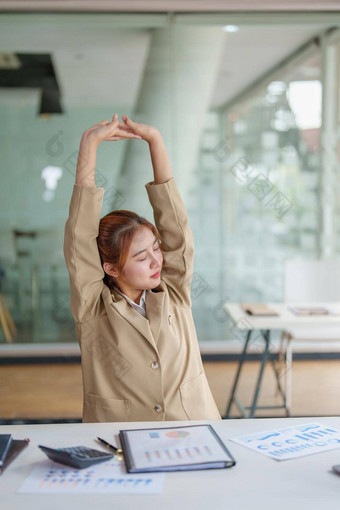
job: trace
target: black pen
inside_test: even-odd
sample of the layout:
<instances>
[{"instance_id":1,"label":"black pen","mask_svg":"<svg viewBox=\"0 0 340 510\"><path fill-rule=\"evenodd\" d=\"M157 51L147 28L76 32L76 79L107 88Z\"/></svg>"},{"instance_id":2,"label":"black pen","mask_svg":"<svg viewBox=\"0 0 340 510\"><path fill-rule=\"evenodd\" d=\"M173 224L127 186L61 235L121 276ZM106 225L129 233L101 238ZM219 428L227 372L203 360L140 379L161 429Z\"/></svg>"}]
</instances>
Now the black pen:
<instances>
[{"instance_id":1,"label":"black pen","mask_svg":"<svg viewBox=\"0 0 340 510\"><path fill-rule=\"evenodd\" d=\"M108 448L112 450L113 450L116 455L119 455L123 453L121 449L117 448L103 439L98 437L97 436L97 440L98 440L102 443Z\"/></svg>"}]
</instances>

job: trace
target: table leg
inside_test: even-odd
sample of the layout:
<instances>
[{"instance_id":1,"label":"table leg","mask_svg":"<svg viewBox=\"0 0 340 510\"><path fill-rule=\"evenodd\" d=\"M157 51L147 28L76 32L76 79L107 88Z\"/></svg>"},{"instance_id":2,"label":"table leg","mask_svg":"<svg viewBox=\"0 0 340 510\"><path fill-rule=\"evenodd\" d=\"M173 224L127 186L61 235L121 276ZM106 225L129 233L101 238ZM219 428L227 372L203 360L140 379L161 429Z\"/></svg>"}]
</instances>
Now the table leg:
<instances>
[{"instance_id":1,"label":"table leg","mask_svg":"<svg viewBox=\"0 0 340 510\"><path fill-rule=\"evenodd\" d=\"M286 371L285 375L286 379L286 388L285 392L286 396L286 403L287 413L289 417L290 415L291 401L291 389L292 367L292 341L291 337L289 337L287 342L286 355Z\"/></svg>"},{"instance_id":2,"label":"table leg","mask_svg":"<svg viewBox=\"0 0 340 510\"><path fill-rule=\"evenodd\" d=\"M270 330L266 330L265 332L262 332L263 337L265 341L265 349L262 355L262 357L260 371L257 382L253 399L253 401L250 412L249 417L249 418L253 418L256 410L256 406L259 392L262 380L264 370L268 357L269 353L270 335Z\"/></svg>"},{"instance_id":3,"label":"table leg","mask_svg":"<svg viewBox=\"0 0 340 510\"><path fill-rule=\"evenodd\" d=\"M270 359L273 369L276 380L278 393L279 393L282 399L284 404L283 406L286 410L287 418L288 416L289 418L290 414L288 403L287 384L286 385L286 391L282 388L280 379L280 375L277 368L277 364L275 359L275 355L269 352ZM287 380L287 374L286 376L286 382Z\"/></svg>"},{"instance_id":4,"label":"table leg","mask_svg":"<svg viewBox=\"0 0 340 510\"><path fill-rule=\"evenodd\" d=\"M252 331L252 330L247 331L247 336L243 351L241 355L237 372L236 376L229 401L226 413L223 418L224 419L228 418L230 413L231 407L234 401L235 395L242 367L246 357L247 352L247 348L249 343Z\"/></svg>"}]
</instances>

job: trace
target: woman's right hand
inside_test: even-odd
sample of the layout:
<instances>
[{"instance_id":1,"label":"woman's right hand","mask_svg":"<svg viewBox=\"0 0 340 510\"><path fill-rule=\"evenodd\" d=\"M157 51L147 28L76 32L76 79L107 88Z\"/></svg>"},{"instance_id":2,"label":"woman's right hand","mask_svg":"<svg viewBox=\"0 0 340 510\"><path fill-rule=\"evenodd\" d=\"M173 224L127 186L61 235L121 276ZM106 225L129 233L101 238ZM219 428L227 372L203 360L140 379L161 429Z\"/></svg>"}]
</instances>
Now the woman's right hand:
<instances>
[{"instance_id":1,"label":"woman's right hand","mask_svg":"<svg viewBox=\"0 0 340 510\"><path fill-rule=\"evenodd\" d=\"M104 141L114 141L133 138L142 139L142 137L133 133L125 124L119 123L117 114L114 114L111 122L107 120L102 121L88 129L83 133L83 139L91 141L97 145Z\"/></svg>"}]
</instances>

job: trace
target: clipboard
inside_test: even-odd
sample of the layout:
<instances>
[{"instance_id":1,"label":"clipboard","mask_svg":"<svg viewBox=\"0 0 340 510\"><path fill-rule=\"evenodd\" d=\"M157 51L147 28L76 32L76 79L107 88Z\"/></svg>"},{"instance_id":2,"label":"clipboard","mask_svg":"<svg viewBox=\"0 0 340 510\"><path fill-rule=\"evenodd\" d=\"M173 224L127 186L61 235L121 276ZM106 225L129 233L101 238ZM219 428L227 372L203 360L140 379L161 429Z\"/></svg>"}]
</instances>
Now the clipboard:
<instances>
[{"instance_id":1,"label":"clipboard","mask_svg":"<svg viewBox=\"0 0 340 510\"><path fill-rule=\"evenodd\" d=\"M237 464L229 451L210 424L144 429L120 430L119 435L127 471L131 473L160 472L194 470L228 468Z\"/></svg>"}]
</instances>

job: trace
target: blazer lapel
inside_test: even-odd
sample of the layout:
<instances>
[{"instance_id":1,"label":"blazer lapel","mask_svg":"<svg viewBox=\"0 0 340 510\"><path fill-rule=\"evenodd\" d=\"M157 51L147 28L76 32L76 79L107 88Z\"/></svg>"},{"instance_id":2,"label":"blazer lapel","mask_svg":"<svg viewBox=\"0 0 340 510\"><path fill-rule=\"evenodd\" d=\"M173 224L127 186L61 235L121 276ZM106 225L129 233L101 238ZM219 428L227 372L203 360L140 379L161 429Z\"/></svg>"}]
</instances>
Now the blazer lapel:
<instances>
[{"instance_id":1,"label":"blazer lapel","mask_svg":"<svg viewBox=\"0 0 340 510\"><path fill-rule=\"evenodd\" d=\"M126 320L142 335L155 347L150 328L149 321L146 319L139 313L122 297L122 298L117 301L112 301L112 307Z\"/></svg>"},{"instance_id":2,"label":"blazer lapel","mask_svg":"<svg viewBox=\"0 0 340 510\"><path fill-rule=\"evenodd\" d=\"M119 293L113 292L112 295L112 301L111 306L138 331L142 335L146 338L153 347L156 347L163 315L165 292L163 291L158 292L146 291L146 307L147 319L145 318L132 307Z\"/></svg>"}]
</instances>

